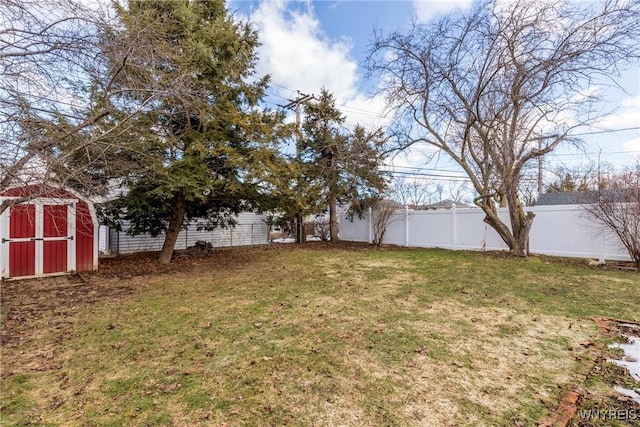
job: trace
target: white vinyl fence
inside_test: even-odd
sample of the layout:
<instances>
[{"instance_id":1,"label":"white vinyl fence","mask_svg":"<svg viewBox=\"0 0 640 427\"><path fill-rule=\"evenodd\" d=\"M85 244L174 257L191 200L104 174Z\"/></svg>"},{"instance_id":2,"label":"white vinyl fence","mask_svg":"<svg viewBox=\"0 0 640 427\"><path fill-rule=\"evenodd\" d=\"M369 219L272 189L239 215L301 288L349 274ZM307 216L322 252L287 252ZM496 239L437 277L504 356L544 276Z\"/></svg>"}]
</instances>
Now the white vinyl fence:
<instances>
[{"instance_id":1,"label":"white vinyl fence","mask_svg":"<svg viewBox=\"0 0 640 427\"><path fill-rule=\"evenodd\" d=\"M176 244L175 249L183 249L194 246L196 241L203 241L210 242L213 247L245 246L254 245L268 245L268 228L266 215L250 213L240 213L236 219L236 227L216 228L212 230L197 230L197 224L192 224L180 231ZM125 223L121 232L101 225L100 238L100 251L105 253L122 254L151 251L160 251L164 241L164 234L154 237L148 234L144 234L133 236L126 234L127 224Z\"/></svg>"},{"instance_id":2,"label":"white vinyl fence","mask_svg":"<svg viewBox=\"0 0 640 427\"><path fill-rule=\"evenodd\" d=\"M483 221L484 215L481 209L468 208L460 209L426 210L418 210L400 209L395 212L388 224L383 243L414 247L435 247L459 250L507 250L507 246L493 229ZM530 207L524 209L534 212L535 216L530 235L530 252L558 256L618 260L631 260L618 238L591 220L580 205L562 205ZM340 234L343 241L373 242L373 230L369 214L360 219L356 215L351 222L344 212L340 217ZM509 224L508 210L499 208L499 216L505 223Z\"/></svg>"}]
</instances>

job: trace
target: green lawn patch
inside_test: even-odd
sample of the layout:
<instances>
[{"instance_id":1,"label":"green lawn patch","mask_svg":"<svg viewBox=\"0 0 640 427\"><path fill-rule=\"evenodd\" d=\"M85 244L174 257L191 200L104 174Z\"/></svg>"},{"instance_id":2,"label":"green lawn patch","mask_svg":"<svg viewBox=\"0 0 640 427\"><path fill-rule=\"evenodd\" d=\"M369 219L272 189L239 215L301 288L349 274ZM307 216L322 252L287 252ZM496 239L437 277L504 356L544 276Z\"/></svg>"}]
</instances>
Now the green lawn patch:
<instances>
[{"instance_id":1,"label":"green lawn patch","mask_svg":"<svg viewBox=\"0 0 640 427\"><path fill-rule=\"evenodd\" d=\"M60 284L63 279L3 283L3 303L11 308L3 322L1 425L237 425L257 426L304 425L397 425L532 426L556 408L562 394L575 382L581 361L588 356L580 342L601 339L592 315L640 320L640 278L636 273L598 270L575 262L562 263L540 257L524 260L479 253L407 249L376 250L366 245L319 245L223 250L206 259L188 260L151 275L142 268L144 258L127 258L105 261L103 272L90 276L88 285Z\"/></svg>"}]
</instances>

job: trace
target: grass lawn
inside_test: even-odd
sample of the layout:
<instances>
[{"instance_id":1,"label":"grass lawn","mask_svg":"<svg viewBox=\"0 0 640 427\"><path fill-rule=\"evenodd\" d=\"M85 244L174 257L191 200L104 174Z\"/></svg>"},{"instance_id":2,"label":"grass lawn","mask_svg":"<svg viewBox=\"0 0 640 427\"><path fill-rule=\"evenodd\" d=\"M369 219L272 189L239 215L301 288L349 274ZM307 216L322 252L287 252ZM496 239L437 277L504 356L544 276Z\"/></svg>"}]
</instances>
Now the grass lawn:
<instances>
[{"instance_id":1,"label":"grass lawn","mask_svg":"<svg viewBox=\"0 0 640 427\"><path fill-rule=\"evenodd\" d=\"M300 248L292 245L218 251L210 258L183 260L169 267L157 268L141 257L105 260L102 271L89 276L89 284L77 284L65 278L3 283L3 305L11 309L3 318L1 425L36 425L119 426L130 425L367 426L533 426L557 407L561 397L576 380L584 360L592 357L580 342L604 340L591 317L598 315L640 321L640 274L587 268L586 261L561 261L540 257L523 260L496 254L391 248L379 251L364 245L311 244Z\"/></svg>"}]
</instances>

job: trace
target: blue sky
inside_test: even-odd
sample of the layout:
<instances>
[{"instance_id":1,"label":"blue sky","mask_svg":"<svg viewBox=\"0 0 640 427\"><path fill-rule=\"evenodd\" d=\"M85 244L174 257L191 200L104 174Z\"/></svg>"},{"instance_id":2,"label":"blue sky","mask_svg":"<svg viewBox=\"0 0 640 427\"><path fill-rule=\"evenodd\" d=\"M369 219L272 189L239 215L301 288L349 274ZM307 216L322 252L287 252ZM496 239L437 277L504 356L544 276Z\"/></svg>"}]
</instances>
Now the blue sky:
<instances>
[{"instance_id":1,"label":"blue sky","mask_svg":"<svg viewBox=\"0 0 640 427\"><path fill-rule=\"evenodd\" d=\"M333 92L349 124L361 123L371 126L384 126L387 122L384 99L373 94L374 81L367 81L362 63L366 55L375 28L387 34L391 31L406 28L413 18L425 22L437 13L470 6L470 0L360 1L356 0L316 1L295 1L275 0L259 1L233 0L226 5L239 16L252 22L259 29L260 39L258 74L271 74L273 84L268 91L267 103L272 107L288 103L287 99L294 99L298 90L304 93L318 93L323 86ZM601 161L610 162L619 167L640 155L640 129L623 132L608 132L584 137L587 145L582 152L571 149L560 150L546 161L552 164L573 164L600 156ZM623 90L608 88L604 89L610 102L605 108L617 107L617 112L604 120L593 130L633 128L640 128L640 67L625 73L619 83ZM409 166L424 167L425 159L419 149L410 154L396 158L393 163L401 168ZM441 159L439 166L428 165L436 169L451 169L451 165Z\"/></svg>"}]
</instances>

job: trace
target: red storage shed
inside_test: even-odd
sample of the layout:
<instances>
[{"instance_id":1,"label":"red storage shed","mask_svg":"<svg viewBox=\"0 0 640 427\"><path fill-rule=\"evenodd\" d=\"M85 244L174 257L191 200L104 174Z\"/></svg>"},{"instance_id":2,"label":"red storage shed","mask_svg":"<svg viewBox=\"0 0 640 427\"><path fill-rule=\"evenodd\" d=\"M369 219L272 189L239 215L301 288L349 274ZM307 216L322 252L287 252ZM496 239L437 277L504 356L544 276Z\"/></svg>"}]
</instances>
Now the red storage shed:
<instances>
[{"instance_id":1,"label":"red storage shed","mask_svg":"<svg viewBox=\"0 0 640 427\"><path fill-rule=\"evenodd\" d=\"M86 199L71 190L48 187L29 186L9 189L0 193L0 201L27 199L21 203L13 204L0 215L0 275L1 279L37 277L94 270L98 268L98 223L93 205Z\"/></svg>"}]
</instances>

